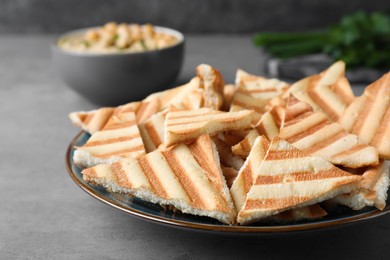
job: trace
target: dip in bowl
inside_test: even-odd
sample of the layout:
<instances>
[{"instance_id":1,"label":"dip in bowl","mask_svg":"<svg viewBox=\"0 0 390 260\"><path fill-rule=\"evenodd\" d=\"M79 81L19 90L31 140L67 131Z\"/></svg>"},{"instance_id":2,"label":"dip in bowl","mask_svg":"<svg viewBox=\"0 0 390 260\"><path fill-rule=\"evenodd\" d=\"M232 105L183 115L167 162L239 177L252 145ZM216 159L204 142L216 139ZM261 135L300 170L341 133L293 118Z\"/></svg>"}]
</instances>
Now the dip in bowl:
<instances>
[{"instance_id":1,"label":"dip in bowl","mask_svg":"<svg viewBox=\"0 0 390 260\"><path fill-rule=\"evenodd\" d=\"M179 32L169 28L147 25L139 26L138 36L129 29L129 35L122 37L125 33L120 34L112 28L113 22L101 27L88 28L70 32L63 35L52 45L52 55L53 61L64 81L74 90L90 101L98 105L114 106L141 99L151 93L171 87L180 72L184 55L184 36ZM110 34L99 34L103 30L113 30ZM119 25L114 24L118 30ZM121 24L122 28L126 25Z\"/></svg>"}]
</instances>

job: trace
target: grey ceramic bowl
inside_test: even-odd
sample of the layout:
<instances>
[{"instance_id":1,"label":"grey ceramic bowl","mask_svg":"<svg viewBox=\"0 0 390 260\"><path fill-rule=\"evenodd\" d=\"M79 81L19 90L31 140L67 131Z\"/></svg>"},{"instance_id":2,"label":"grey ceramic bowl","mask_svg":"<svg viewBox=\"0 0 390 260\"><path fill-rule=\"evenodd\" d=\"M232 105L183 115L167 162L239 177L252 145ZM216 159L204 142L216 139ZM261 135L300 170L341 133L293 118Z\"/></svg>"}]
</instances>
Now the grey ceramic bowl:
<instances>
[{"instance_id":1,"label":"grey ceramic bowl","mask_svg":"<svg viewBox=\"0 0 390 260\"><path fill-rule=\"evenodd\" d=\"M168 28L155 26L155 30L176 36L179 40L177 44L170 47L154 51L150 51L135 53L129 53L97 54L72 52L61 49L56 42L52 45L52 57L53 61L64 81L74 90L90 101L96 104L101 105L111 106L123 104L132 101L141 100L149 94L169 88L178 76L182 65L184 54L184 36L180 32ZM69 37L83 33L90 28L74 31L65 34L60 37Z\"/></svg>"}]
</instances>

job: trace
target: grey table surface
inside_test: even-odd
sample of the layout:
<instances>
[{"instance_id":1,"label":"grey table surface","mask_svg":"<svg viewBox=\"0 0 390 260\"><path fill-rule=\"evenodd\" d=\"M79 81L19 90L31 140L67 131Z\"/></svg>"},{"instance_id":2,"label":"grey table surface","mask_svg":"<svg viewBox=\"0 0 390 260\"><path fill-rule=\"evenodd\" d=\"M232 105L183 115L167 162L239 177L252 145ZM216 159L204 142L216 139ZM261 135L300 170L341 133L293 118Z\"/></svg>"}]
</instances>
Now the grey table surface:
<instances>
[{"instance_id":1,"label":"grey table surface","mask_svg":"<svg viewBox=\"0 0 390 260\"><path fill-rule=\"evenodd\" d=\"M390 252L390 214L365 222L334 229L274 236L264 236L248 238L197 233L163 226L132 217L95 200L75 185L67 174L64 161L65 152L69 142L80 131L71 125L66 115L72 111L92 109L96 107L87 102L65 86L51 64L49 45L54 36L35 36L1 35L0 40L0 225L0 259L229 259L254 257L264 259L342 259L388 259ZM261 72L260 54L251 44L250 36L193 36L188 36L185 63L178 82L184 82L194 75L196 66L200 63L208 63L220 69L227 82L233 82L235 71L239 67L254 73ZM354 88L358 94L363 88Z\"/></svg>"}]
</instances>

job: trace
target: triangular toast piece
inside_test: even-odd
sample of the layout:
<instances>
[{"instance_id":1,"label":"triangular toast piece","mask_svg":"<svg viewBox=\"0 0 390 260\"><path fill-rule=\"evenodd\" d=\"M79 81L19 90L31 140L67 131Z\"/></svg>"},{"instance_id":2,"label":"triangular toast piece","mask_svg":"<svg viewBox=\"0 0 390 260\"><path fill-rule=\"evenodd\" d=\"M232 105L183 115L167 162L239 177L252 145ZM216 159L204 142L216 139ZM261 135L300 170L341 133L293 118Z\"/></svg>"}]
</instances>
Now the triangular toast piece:
<instances>
[{"instance_id":1,"label":"triangular toast piece","mask_svg":"<svg viewBox=\"0 0 390 260\"><path fill-rule=\"evenodd\" d=\"M133 158L125 159L110 165L104 164L89 168L82 171L84 180L101 185L113 192L117 192L133 195L143 200L174 207L182 212L214 218L226 224L232 224L235 220L235 210L219 164L218 154L209 136L205 135L196 140L191 146L181 144L170 149L156 150L137 159Z\"/></svg>"},{"instance_id":2,"label":"triangular toast piece","mask_svg":"<svg viewBox=\"0 0 390 260\"><path fill-rule=\"evenodd\" d=\"M380 158L386 159L390 159L390 72L388 72L378 80L374 82L366 88L363 95L359 97L349 106L340 120L341 125L348 131L358 136L363 141L368 144L375 146L378 150Z\"/></svg>"},{"instance_id":3,"label":"triangular toast piece","mask_svg":"<svg viewBox=\"0 0 390 260\"><path fill-rule=\"evenodd\" d=\"M289 93L293 94L296 98L309 104L316 111L320 111L326 114L332 121L336 121L341 117L348 106L355 98L350 85L345 75L345 63L342 61L338 61L330 66L328 69L317 75L314 75L303 79L293 84L289 90Z\"/></svg>"},{"instance_id":4,"label":"triangular toast piece","mask_svg":"<svg viewBox=\"0 0 390 260\"><path fill-rule=\"evenodd\" d=\"M247 110L236 112L223 112L206 108L200 108L202 109L187 111L172 111L167 113L165 122L164 145L169 146L185 142L189 142L204 134L215 134L221 131L238 130L249 129L250 127L254 112Z\"/></svg>"},{"instance_id":5,"label":"triangular toast piece","mask_svg":"<svg viewBox=\"0 0 390 260\"><path fill-rule=\"evenodd\" d=\"M257 168L253 184L246 196L244 204L238 214L237 222L241 224L246 224L258 221L260 219L274 215L284 211L314 204L334 197L340 194L351 192L358 184L362 177L360 177L341 170L334 166L326 160L319 157L314 157L300 151L285 141L277 137L271 143L266 155L259 168ZM236 203L234 194L233 198Z\"/></svg>"},{"instance_id":6,"label":"triangular toast piece","mask_svg":"<svg viewBox=\"0 0 390 260\"><path fill-rule=\"evenodd\" d=\"M75 164L82 167L89 167L103 163L111 163L119 160L122 158L134 157L134 158L145 154L145 150L139 130L136 124L135 113L133 112L127 112L117 115L113 115L102 130L95 132L83 146L76 147L76 150L73 157Z\"/></svg>"},{"instance_id":7,"label":"triangular toast piece","mask_svg":"<svg viewBox=\"0 0 390 260\"><path fill-rule=\"evenodd\" d=\"M295 147L309 154L322 157L334 164L341 165L346 167L355 168L378 164L378 154L374 146L369 146L360 141L356 135L350 134L338 123L332 123L325 114L319 111L314 112L311 106L304 102L298 100L292 95L290 95L287 105L285 113L284 121L280 130L280 137L290 143Z\"/></svg>"},{"instance_id":8,"label":"triangular toast piece","mask_svg":"<svg viewBox=\"0 0 390 260\"><path fill-rule=\"evenodd\" d=\"M240 170L231 187L231 192L237 211L240 211L245 202L247 194L251 188L256 177L256 173L260 166L262 161L265 157L267 151L269 147L269 143L267 139L263 136L258 136L255 141L253 148L250 153L246 160L244 166ZM287 222L291 222L300 220L305 219L315 219L320 218L327 215L326 211L322 209L319 205L313 205L309 207L304 207L299 209L295 209L288 211L276 215L266 219L266 221Z\"/></svg>"},{"instance_id":9,"label":"triangular toast piece","mask_svg":"<svg viewBox=\"0 0 390 260\"><path fill-rule=\"evenodd\" d=\"M269 79L249 74L242 70L238 70L236 76L237 89L233 98L230 108L230 112L235 112L246 109L255 110L255 116L253 122L253 126L257 123L263 114L269 110L268 106L271 99L279 96L287 90L290 85L280 80L274 79Z\"/></svg>"},{"instance_id":10,"label":"triangular toast piece","mask_svg":"<svg viewBox=\"0 0 390 260\"><path fill-rule=\"evenodd\" d=\"M248 193L252 186L256 177L257 171L266 155L266 153L269 147L269 143L267 139L263 136L258 136L255 140L253 147L248 156L244 164L239 171L238 174L233 183L230 190L237 212L241 210L245 203L247 193Z\"/></svg>"},{"instance_id":11,"label":"triangular toast piece","mask_svg":"<svg viewBox=\"0 0 390 260\"><path fill-rule=\"evenodd\" d=\"M250 95L251 96L263 100L269 100L282 94L289 88L289 84L280 80L272 78L271 79L258 76L250 74L244 71L239 69L236 74L236 80L237 90Z\"/></svg>"},{"instance_id":12,"label":"triangular toast piece","mask_svg":"<svg viewBox=\"0 0 390 260\"><path fill-rule=\"evenodd\" d=\"M362 179L360 183L358 188L350 193L337 196L333 200L339 203L350 207L355 210L359 210L366 206L374 206L382 211L386 205L387 193L390 183L389 176L390 162L381 160L378 166L368 167L362 175Z\"/></svg>"}]
</instances>

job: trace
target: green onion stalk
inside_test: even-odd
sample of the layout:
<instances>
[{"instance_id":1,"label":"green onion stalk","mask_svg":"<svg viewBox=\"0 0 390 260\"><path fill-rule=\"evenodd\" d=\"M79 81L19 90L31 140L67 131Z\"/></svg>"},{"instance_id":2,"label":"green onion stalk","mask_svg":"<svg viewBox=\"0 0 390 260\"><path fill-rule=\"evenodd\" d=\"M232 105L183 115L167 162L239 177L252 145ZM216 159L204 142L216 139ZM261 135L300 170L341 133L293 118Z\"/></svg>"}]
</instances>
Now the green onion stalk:
<instances>
[{"instance_id":1,"label":"green onion stalk","mask_svg":"<svg viewBox=\"0 0 390 260\"><path fill-rule=\"evenodd\" d=\"M264 47L267 52L276 57L282 59L286 59L308 54L321 53L327 54L334 60L343 60L349 68L362 66L371 68L386 69L390 69L390 16L384 13L378 12L369 14L364 12L359 12L343 17L339 23L321 31L312 32L284 33L271 32L267 33L259 33L254 36L254 43L258 46Z\"/></svg>"}]
</instances>

